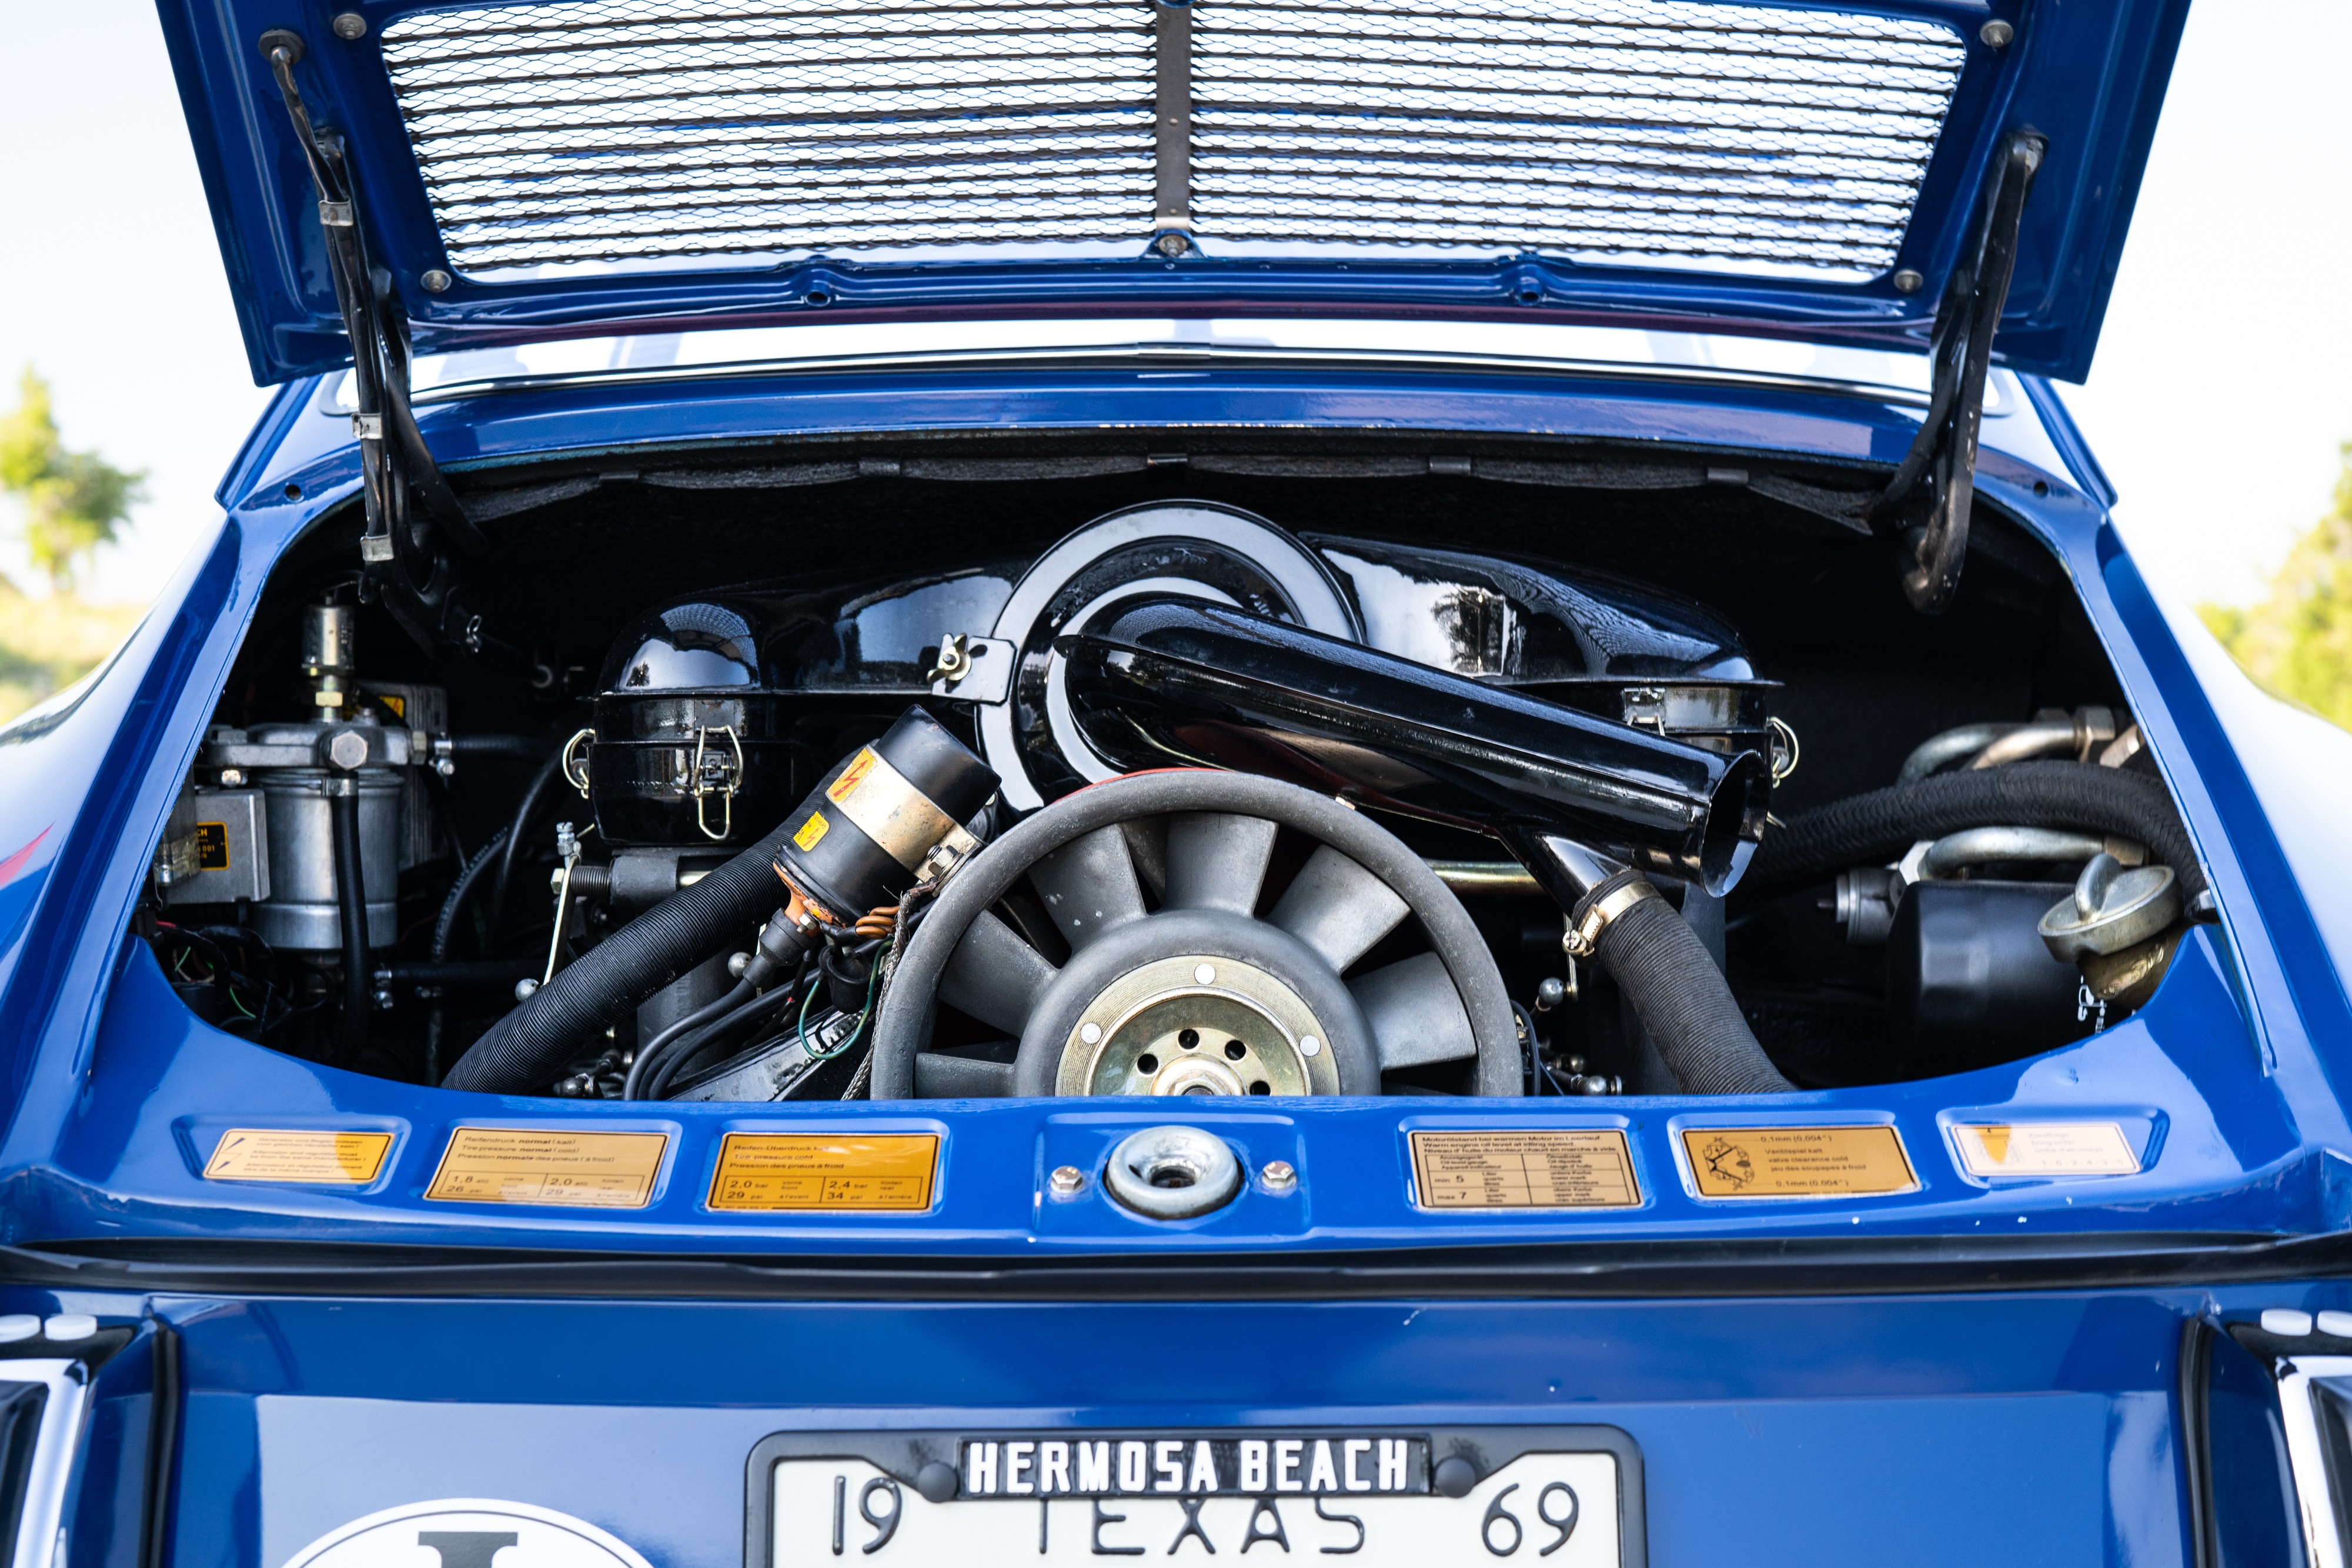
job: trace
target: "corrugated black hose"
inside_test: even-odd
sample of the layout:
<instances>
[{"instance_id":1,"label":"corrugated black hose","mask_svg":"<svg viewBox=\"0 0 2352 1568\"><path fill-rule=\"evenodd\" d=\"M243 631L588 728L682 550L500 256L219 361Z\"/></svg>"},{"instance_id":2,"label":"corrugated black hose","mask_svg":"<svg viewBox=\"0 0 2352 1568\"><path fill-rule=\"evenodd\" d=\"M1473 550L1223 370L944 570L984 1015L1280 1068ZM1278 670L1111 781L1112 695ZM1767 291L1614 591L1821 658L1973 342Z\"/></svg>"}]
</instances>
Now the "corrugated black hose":
<instances>
[{"instance_id":1,"label":"corrugated black hose","mask_svg":"<svg viewBox=\"0 0 2352 1568\"><path fill-rule=\"evenodd\" d=\"M2125 836L2147 845L2156 859L2173 869L2185 900L2205 890L2206 879L2172 801L2159 780L2134 772L2073 762L2032 761L1935 776L1843 799L1800 814L1768 831L1736 895L1745 900L1769 898L1823 882L1852 867L1894 862L1916 841L1987 825L2031 827Z\"/></svg>"},{"instance_id":2,"label":"corrugated black hose","mask_svg":"<svg viewBox=\"0 0 2352 1568\"><path fill-rule=\"evenodd\" d=\"M454 1089L511 1093L545 1093L562 1068L593 1049L605 1030L634 1011L640 1002L710 956L730 938L740 938L784 904L789 894L772 864L795 824L785 824L686 889L682 889L620 928L565 968L479 1038L452 1068L443 1085Z\"/></svg>"},{"instance_id":3,"label":"corrugated black hose","mask_svg":"<svg viewBox=\"0 0 2352 1568\"><path fill-rule=\"evenodd\" d=\"M2186 895L2193 896L2207 884L2186 831L2163 785L2143 775L2076 763L2042 761L1937 776L1841 800L1793 817L1769 831L1738 892L1743 899L1769 898L1820 883L1852 866L1889 862L1917 841L1990 825L2037 827L2132 838L2173 869ZM1783 1092L1794 1088L1772 1065L1749 1030L1727 985L1697 936L1661 898L1638 901L1605 925L1595 939L1596 956L1625 993L1684 1091L1701 1094ZM1604 883L1578 905L1577 916L1632 879L1624 873Z\"/></svg>"},{"instance_id":4,"label":"corrugated black hose","mask_svg":"<svg viewBox=\"0 0 2352 1568\"><path fill-rule=\"evenodd\" d=\"M1662 897L1654 894L1631 904L1602 926L1595 940L1595 956L1625 995L1683 1092L1696 1094L1790 1093L1797 1087L1778 1071L1753 1035L1719 968L1696 933ZM1576 906L1575 918L1580 925L1589 908L1641 878L1622 872L1601 883Z\"/></svg>"}]
</instances>

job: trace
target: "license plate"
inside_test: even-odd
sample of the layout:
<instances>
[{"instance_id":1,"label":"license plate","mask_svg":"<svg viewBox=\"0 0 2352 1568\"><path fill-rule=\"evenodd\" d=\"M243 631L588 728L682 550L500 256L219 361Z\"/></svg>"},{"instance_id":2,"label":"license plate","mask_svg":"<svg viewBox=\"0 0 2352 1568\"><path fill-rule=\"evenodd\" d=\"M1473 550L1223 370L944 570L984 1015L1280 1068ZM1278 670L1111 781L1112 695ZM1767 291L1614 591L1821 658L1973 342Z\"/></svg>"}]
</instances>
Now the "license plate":
<instances>
[{"instance_id":1,"label":"license plate","mask_svg":"<svg viewBox=\"0 0 2352 1568\"><path fill-rule=\"evenodd\" d=\"M985 1568L1195 1558L1258 1563L1346 1557L1349 1568L1418 1568L1497 1561L1556 1568L1642 1568L1645 1559L1641 1458L1630 1437L1612 1427L1541 1427L1044 1431L777 1434L756 1447L749 1469L746 1562L750 1568Z\"/></svg>"}]
</instances>

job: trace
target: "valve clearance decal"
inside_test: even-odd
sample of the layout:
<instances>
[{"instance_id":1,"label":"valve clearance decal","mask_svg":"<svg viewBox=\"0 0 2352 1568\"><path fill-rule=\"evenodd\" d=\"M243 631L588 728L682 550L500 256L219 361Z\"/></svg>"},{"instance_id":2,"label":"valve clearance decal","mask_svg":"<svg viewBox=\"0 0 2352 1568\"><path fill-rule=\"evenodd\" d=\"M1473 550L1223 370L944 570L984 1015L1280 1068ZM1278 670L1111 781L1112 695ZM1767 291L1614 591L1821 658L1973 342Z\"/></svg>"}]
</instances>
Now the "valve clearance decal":
<instances>
[{"instance_id":1,"label":"valve clearance decal","mask_svg":"<svg viewBox=\"0 0 2352 1568\"><path fill-rule=\"evenodd\" d=\"M375 1180L394 1138L387 1132L232 1128L222 1134L203 1172L207 1180L331 1184L365 1184Z\"/></svg>"},{"instance_id":2,"label":"valve clearance decal","mask_svg":"<svg viewBox=\"0 0 2352 1568\"><path fill-rule=\"evenodd\" d=\"M724 1136L708 1201L709 1209L724 1211L921 1211L930 1205L940 1139L932 1134L859 1135L729 1133Z\"/></svg>"},{"instance_id":3,"label":"valve clearance decal","mask_svg":"<svg viewBox=\"0 0 2352 1568\"><path fill-rule=\"evenodd\" d=\"M1914 1190L1919 1186L1895 1127L1882 1124L1856 1126L1704 1127L1683 1129L1680 1134L1698 1195L1706 1198L1843 1197L1892 1194Z\"/></svg>"},{"instance_id":4,"label":"valve clearance decal","mask_svg":"<svg viewBox=\"0 0 2352 1568\"><path fill-rule=\"evenodd\" d=\"M647 1203L669 1140L664 1133L590 1133L460 1126L456 1130L425 1196L427 1200L640 1208Z\"/></svg>"},{"instance_id":5,"label":"valve clearance decal","mask_svg":"<svg viewBox=\"0 0 2352 1568\"><path fill-rule=\"evenodd\" d=\"M1418 1201L1428 1209L1637 1207L1643 1200L1623 1132L1615 1129L1505 1131L1413 1132L1410 1136Z\"/></svg>"},{"instance_id":6,"label":"valve clearance decal","mask_svg":"<svg viewBox=\"0 0 2352 1568\"><path fill-rule=\"evenodd\" d=\"M1963 1124L1953 1127L1954 1140L1965 1172L1977 1177L2134 1175L2141 1169L2140 1163L2120 1124L2111 1122L2022 1122L2006 1124Z\"/></svg>"}]
</instances>

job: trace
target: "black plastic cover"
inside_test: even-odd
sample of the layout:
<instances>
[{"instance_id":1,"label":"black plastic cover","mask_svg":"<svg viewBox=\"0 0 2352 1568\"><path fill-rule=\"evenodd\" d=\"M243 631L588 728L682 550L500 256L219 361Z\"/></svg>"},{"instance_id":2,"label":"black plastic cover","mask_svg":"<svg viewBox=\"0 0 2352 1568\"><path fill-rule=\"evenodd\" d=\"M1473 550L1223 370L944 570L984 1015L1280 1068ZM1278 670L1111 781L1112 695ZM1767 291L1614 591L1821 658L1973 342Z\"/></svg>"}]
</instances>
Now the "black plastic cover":
<instances>
[{"instance_id":1,"label":"black plastic cover","mask_svg":"<svg viewBox=\"0 0 2352 1568\"><path fill-rule=\"evenodd\" d=\"M1087 738L1104 755L1130 768L1193 764L1268 774L1389 810L1483 831L1525 830L1569 835L1601 853L1720 890L1736 878L1762 832L1770 781L1761 757L1749 750L1727 757L1387 653L1193 599L1139 600L1097 630L1061 640L1073 712Z\"/></svg>"}]
</instances>

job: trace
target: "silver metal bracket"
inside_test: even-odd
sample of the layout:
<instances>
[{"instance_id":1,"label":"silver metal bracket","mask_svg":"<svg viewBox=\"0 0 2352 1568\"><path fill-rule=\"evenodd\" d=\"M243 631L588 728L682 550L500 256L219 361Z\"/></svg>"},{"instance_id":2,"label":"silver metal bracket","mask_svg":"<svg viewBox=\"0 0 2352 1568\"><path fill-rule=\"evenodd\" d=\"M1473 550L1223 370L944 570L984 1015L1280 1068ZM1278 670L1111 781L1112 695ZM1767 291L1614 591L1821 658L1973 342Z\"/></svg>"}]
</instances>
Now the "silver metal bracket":
<instances>
[{"instance_id":1,"label":"silver metal bracket","mask_svg":"<svg viewBox=\"0 0 2352 1568\"><path fill-rule=\"evenodd\" d=\"M1155 209L1160 232L1154 235L1154 247L1171 258L1188 250L1191 218L1192 41L1192 6L1188 1L1154 0L1156 78L1155 82ZM1171 250L1165 243L1171 237L1180 243Z\"/></svg>"},{"instance_id":2,"label":"silver metal bracket","mask_svg":"<svg viewBox=\"0 0 2352 1568\"><path fill-rule=\"evenodd\" d=\"M925 674L933 695L992 705L1003 703L1009 696L1015 661L1015 647L1010 641L952 632L943 637L931 668Z\"/></svg>"}]
</instances>

